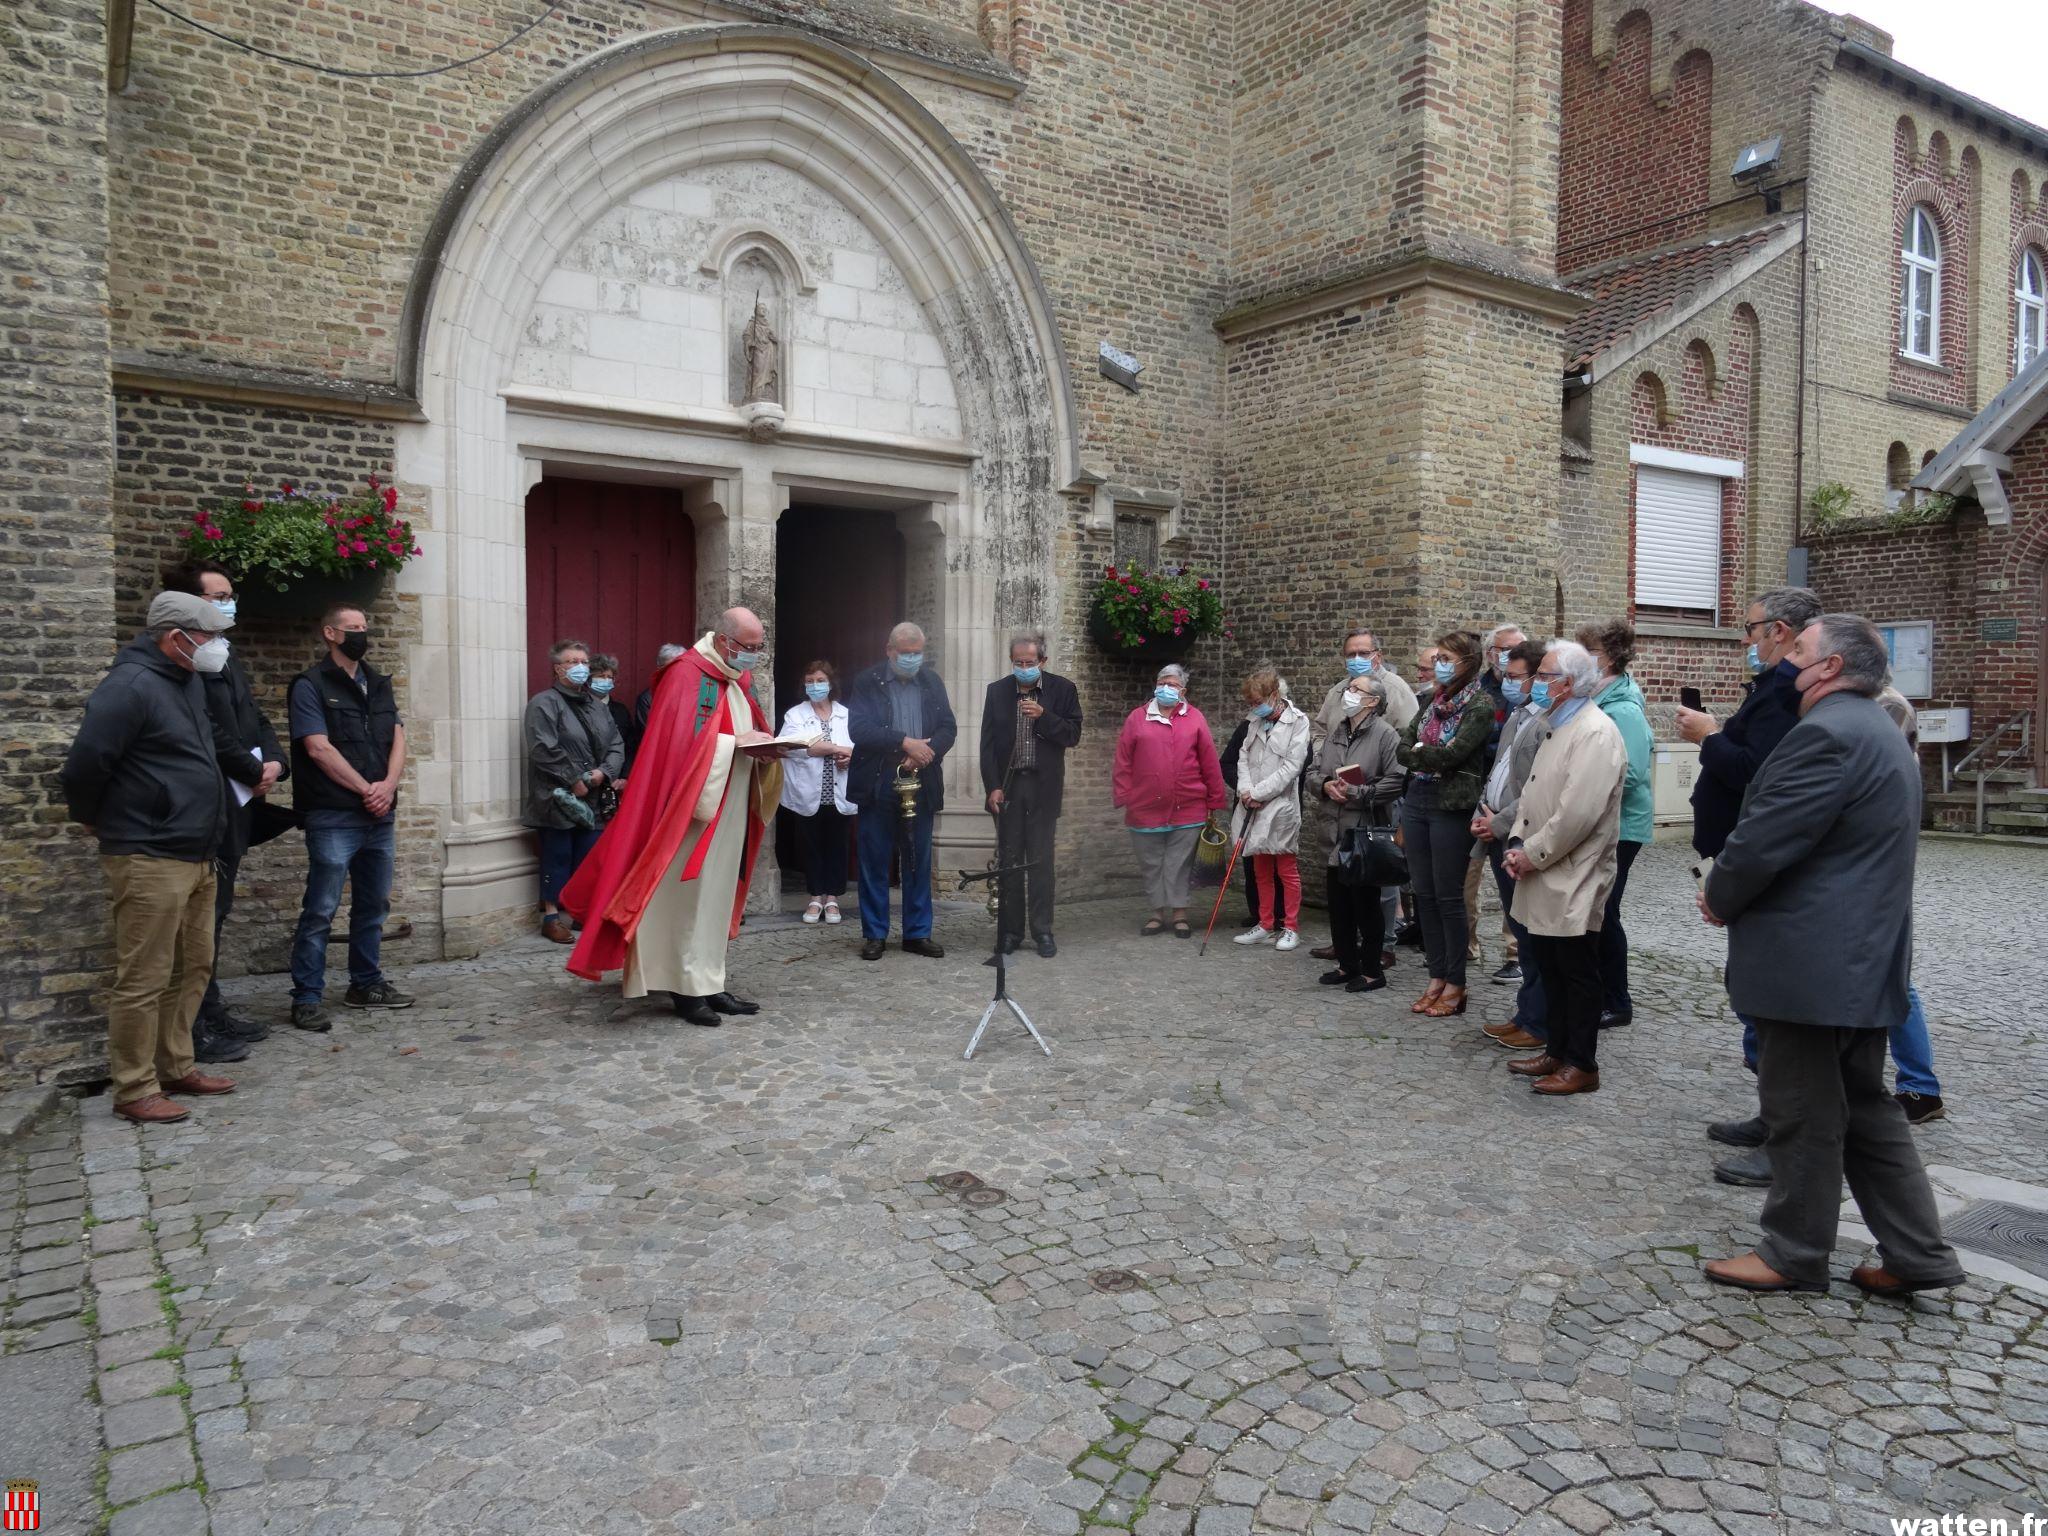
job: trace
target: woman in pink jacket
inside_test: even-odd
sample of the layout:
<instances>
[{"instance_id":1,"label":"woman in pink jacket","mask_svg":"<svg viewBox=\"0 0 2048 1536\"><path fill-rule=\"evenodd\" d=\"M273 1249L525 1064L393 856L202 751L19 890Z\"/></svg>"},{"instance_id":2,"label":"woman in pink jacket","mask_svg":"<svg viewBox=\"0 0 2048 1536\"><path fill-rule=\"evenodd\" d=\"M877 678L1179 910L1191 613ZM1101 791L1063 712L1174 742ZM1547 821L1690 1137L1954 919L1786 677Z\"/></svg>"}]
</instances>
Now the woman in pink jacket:
<instances>
[{"instance_id":1,"label":"woman in pink jacket","mask_svg":"<svg viewBox=\"0 0 2048 1536\"><path fill-rule=\"evenodd\" d=\"M1221 811L1228 803L1214 742L1204 716L1187 701L1188 675L1184 667L1171 663L1158 670L1152 700L1128 714L1117 741L1113 779L1113 803L1124 810L1154 915L1140 929L1144 936L1158 936L1170 925L1177 938L1192 935L1187 913L1189 878L1199 832L1212 812Z\"/></svg>"}]
</instances>

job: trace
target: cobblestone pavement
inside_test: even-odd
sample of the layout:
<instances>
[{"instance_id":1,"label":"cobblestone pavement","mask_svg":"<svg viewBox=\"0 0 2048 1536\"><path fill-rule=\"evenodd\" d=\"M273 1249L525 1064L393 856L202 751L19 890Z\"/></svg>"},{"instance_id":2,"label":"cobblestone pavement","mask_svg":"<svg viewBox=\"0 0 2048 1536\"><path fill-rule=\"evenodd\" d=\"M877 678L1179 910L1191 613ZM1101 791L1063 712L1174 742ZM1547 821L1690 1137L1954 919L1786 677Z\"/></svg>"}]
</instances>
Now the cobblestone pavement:
<instances>
[{"instance_id":1,"label":"cobblestone pavement","mask_svg":"<svg viewBox=\"0 0 2048 1536\"><path fill-rule=\"evenodd\" d=\"M1138 913L1110 902L1065 911L1058 960L1020 959L1015 986L1057 1054L998 1024L972 1064L958 1055L989 988L978 912L942 912L948 959L856 962L857 932L770 926L737 945L735 983L768 1010L713 1032L565 977L561 951L532 940L477 962L406 972L421 1005L407 1015L345 1015L331 1038L280 1030L186 1126L137 1133L86 1102L79 1155L97 1172L91 1241L176 1315L90 1318L102 1362L153 1361L189 1414L124 1428L167 1464L195 1447L202 1480L115 1514L117 1534L524 1532L923 1536L1124 1530L1154 1536L1313 1532L1771 1532L1797 1526L1889 1532L1887 1517L2048 1507L2048 1303L1983 1283L1902 1307L1856 1296L1752 1298L1708 1286L1697 1261L1750 1245L1758 1194L1712 1184L1702 1122L1752 1102L1717 979L1719 941L1693 917L1683 851L1651 849L1629 893L1638 1022L1605 1038L1601 1094L1549 1103L1513 1084L1476 1025L1502 1013L1507 989L1479 986L1469 1018L1425 1022L1405 1010L1420 982L1407 951L1388 991L1359 998L1318 987L1309 955L1137 938ZM2048 901L2048 854L1930 841L1922 852L1920 970L1952 1116L1920 1133L1927 1160L2036 1180L2048 1147L2048 962L2020 930ZM283 1012L283 989L260 977L232 989L267 1015ZM38 1347L15 1304L9 1348Z\"/></svg>"}]
</instances>

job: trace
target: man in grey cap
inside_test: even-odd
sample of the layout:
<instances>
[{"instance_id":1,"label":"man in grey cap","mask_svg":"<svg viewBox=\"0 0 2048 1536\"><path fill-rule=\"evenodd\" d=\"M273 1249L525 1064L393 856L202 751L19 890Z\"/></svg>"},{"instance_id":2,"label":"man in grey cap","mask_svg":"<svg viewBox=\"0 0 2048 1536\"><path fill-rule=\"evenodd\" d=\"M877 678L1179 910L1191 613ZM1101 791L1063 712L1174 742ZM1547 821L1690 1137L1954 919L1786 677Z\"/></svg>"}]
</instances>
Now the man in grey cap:
<instances>
[{"instance_id":1,"label":"man in grey cap","mask_svg":"<svg viewBox=\"0 0 2048 1536\"><path fill-rule=\"evenodd\" d=\"M150 602L144 631L124 648L90 698L61 773L70 816L96 837L112 899L116 976L109 1002L109 1051L115 1113L139 1122L177 1122L189 1113L166 1094L219 1094L233 1091L233 1081L196 1070L191 1030L213 968L215 859L228 828L230 795L218 761L201 675L219 671L227 663L229 618L214 603L190 594L163 591Z\"/></svg>"}]
</instances>

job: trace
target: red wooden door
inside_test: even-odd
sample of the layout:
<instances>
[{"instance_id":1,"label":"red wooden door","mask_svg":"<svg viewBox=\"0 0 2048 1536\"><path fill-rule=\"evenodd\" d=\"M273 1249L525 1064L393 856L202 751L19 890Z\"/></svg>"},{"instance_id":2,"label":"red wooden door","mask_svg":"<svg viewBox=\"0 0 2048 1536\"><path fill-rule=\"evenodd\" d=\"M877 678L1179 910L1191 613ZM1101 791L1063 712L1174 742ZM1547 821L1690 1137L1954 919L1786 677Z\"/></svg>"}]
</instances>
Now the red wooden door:
<instances>
[{"instance_id":1,"label":"red wooden door","mask_svg":"<svg viewBox=\"0 0 2048 1536\"><path fill-rule=\"evenodd\" d=\"M619 657L620 671L614 698L629 705L650 684L654 654L663 642L694 643L695 533L678 488L548 478L529 491L526 510L527 640L529 695L548 687L552 679L549 650L558 639L570 638Z\"/></svg>"}]
</instances>

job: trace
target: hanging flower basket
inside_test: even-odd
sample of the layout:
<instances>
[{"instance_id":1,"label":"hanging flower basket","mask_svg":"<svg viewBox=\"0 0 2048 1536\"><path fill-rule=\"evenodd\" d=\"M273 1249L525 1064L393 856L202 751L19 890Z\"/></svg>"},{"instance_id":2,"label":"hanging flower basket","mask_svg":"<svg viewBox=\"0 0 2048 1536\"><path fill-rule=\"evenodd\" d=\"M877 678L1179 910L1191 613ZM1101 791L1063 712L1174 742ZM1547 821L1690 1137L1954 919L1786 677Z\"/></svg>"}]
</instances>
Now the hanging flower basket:
<instances>
[{"instance_id":1,"label":"hanging flower basket","mask_svg":"<svg viewBox=\"0 0 2048 1536\"><path fill-rule=\"evenodd\" d=\"M1087 622L1088 635L1106 655L1127 660L1168 662L1183 658L1200 638L1217 632L1232 637L1223 624L1222 605L1212 583L1181 566L1158 572L1123 572L1109 565L1093 592Z\"/></svg>"},{"instance_id":2,"label":"hanging flower basket","mask_svg":"<svg viewBox=\"0 0 2048 1536\"><path fill-rule=\"evenodd\" d=\"M216 560L235 574L239 609L250 618L314 620L339 603L364 608L375 601L391 574L420 552L407 521L396 516L397 490L372 476L365 489L345 497L308 491L287 481L265 496L250 484L240 498L208 505L194 515L184 543L187 556Z\"/></svg>"}]
</instances>

